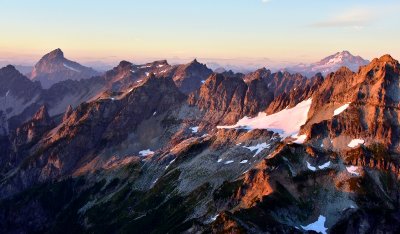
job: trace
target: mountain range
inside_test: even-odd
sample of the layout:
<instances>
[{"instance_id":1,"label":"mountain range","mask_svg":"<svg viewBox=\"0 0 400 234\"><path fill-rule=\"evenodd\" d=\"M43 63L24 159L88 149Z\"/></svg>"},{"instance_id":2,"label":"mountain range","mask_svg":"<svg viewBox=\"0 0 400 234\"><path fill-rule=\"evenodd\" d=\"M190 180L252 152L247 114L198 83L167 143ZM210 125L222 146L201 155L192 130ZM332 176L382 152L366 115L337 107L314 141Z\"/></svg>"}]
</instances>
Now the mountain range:
<instances>
[{"instance_id":1,"label":"mountain range","mask_svg":"<svg viewBox=\"0 0 400 234\"><path fill-rule=\"evenodd\" d=\"M244 74L221 70L218 74L196 60L187 64L171 65L164 60L138 65L124 60L111 70L100 73L65 59L61 50L57 49L42 57L28 78L10 65L0 69L0 229L4 233L302 233L400 233L399 219L400 189L398 179L400 171L400 63L388 54L369 62L346 51L330 56L318 63L291 68L276 72L263 68Z\"/></svg>"}]
</instances>

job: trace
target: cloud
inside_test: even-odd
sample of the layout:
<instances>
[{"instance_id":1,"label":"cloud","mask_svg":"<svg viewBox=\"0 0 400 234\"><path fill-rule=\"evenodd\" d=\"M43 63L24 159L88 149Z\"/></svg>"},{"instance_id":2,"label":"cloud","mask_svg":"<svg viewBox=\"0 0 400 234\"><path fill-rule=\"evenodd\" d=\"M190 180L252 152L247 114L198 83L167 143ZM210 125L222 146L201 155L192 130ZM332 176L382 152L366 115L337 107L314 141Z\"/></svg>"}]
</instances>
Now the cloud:
<instances>
[{"instance_id":1,"label":"cloud","mask_svg":"<svg viewBox=\"0 0 400 234\"><path fill-rule=\"evenodd\" d=\"M370 24L378 18L379 18L379 15L373 9L365 8L355 8L336 15L334 16L325 20L312 24L312 26L317 27L347 27L362 28Z\"/></svg>"},{"instance_id":2,"label":"cloud","mask_svg":"<svg viewBox=\"0 0 400 234\"><path fill-rule=\"evenodd\" d=\"M263 4L264 3L267 3L271 1L272 0L261 0Z\"/></svg>"}]
</instances>

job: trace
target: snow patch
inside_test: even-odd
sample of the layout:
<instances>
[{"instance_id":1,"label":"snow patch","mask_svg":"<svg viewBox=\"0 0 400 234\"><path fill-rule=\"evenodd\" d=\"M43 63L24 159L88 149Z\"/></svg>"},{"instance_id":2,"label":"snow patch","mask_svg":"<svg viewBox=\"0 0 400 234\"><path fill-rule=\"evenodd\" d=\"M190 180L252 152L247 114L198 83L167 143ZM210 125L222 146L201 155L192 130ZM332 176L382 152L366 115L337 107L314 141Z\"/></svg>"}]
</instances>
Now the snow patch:
<instances>
[{"instance_id":1,"label":"snow patch","mask_svg":"<svg viewBox=\"0 0 400 234\"><path fill-rule=\"evenodd\" d=\"M316 167L312 166L309 162L305 162L307 163L307 168L312 171L316 171Z\"/></svg>"},{"instance_id":2,"label":"snow patch","mask_svg":"<svg viewBox=\"0 0 400 234\"><path fill-rule=\"evenodd\" d=\"M218 163L222 162L222 159L218 159L217 163L218 161Z\"/></svg>"},{"instance_id":3,"label":"snow patch","mask_svg":"<svg viewBox=\"0 0 400 234\"><path fill-rule=\"evenodd\" d=\"M234 162L234 160L228 160L230 161L227 161L223 164L227 165L230 164Z\"/></svg>"},{"instance_id":4,"label":"snow patch","mask_svg":"<svg viewBox=\"0 0 400 234\"><path fill-rule=\"evenodd\" d=\"M76 72L81 72L81 71L72 67L67 65L64 63L63 66L68 69Z\"/></svg>"},{"instance_id":5,"label":"snow patch","mask_svg":"<svg viewBox=\"0 0 400 234\"><path fill-rule=\"evenodd\" d=\"M356 148L358 145L363 144L364 144L365 141L362 139L353 139L348 145L348 147L352 148Z\"/></svg>"},{"instance_id":6,"label":"snow patch","mask_svg":"<svg viewBox=\"0 0 400 234\"><path fill-rule=\"evenodd\" d=\"M139 155L144 157L145 156L153 155L155 153L149 149L145 150L143 150L139 152Z\"/></svg>"},{"instance_id":7,"label":"snow patch","mask_svg":"<svg viewBox=\"0 0 400 234\"><path fill-rule=\"evenodd\" d=\"M283 137L297 135L300 128L307 120L309 110L312 103L312 99L308 99L300 103L294 107L290 109L285 109L277 113L270 115L265 114L267 113L261 112L257 115L259 116L253 118L245 117L238 121L235 125L229 126L217 126L218 129L235 129L235 128L251 130L256 129L268 129L273 131L279 134Z\"/></svg>"},{"instance_id":8,"label":"snow patch","mask_svg":"<svg viewBox=\"0 0 400 234\"><path fill-rule=\"evenodd\" d=\"M5 97L7 97L9 95L10 91L9 89L6 93Z\"/></svg>"},{"instance_id":9,"label":"snow patch","mask_svg":"<svg viewBox=\"0 0 400 234\"><path fill-rule=\"evenodd\" d=\"M248 162L248 160L243 160L239 163L242 164L244 164Z\"/></svg>"},{"instance_id":10,"label":"snow patch","mask_svg":"<svg viewBox=\"0 0 400 234\"><path fill-rule=\"evenodd\" d=\"M204 83L207 81L203 80L200 82L204 84Z\"/></svg>"},{"instance_id":11,"label":"snow patch","mask_svg":"<svg viewBox=\"0 0 400 234\"><path fill-rule=\"evenodd\" d=\"M338 108L334 111L334 115L332 116L334 116L338 115L347 109L351 103L350 102L346 104L345 104Z\"/></svg>"},{"instance_id":12,"label":"snow patch","mask_svg":"<svg viewBox=\"0 0 400 234\"><path fill-rule=\"evenodd\" d=\"M317 221L306 226L301 226L301 228L307 231L314 231L319 233L326 234L328 229L325 226L326 217L320 215Z\"/></svg>"},{"instance_id":13,"label":"snow patch","mask_svg":"<svg viewBox=\"0 0 400 234\"><path fill-rule=\"evenodd\" d=\"M349 166L345 168L347 169L346 170L351 174L358 176L360 176L360 174L361 173L357 172L358 168L357 166Z\"/></svg>"},{"instance_id":14,"label":"snow patch","mask_svg":"<svg viewBox=\"0 0 400 234\"><path fill-rule=\"evenodd\" d=\"M322 170L326 168L330 168L329 167L331 163L329 160L328 162L325 162L327 163L320 165L322 166L318 166L319 169Z\"/></svg>"},{"instance_id":15,"label":"snow patch","mask_svg":"<svg viewBox=\"0 0 400 234\"><path fill-rule=\"evenodd\" d=\"M307 135L300 135L299 137L297 134L292 136L292 137L297 139L294 141L293 142L293 143L302 144L303 144L307 137Z\"/></svg>"},{"instance_id":16,"label":"snow patch","mask_svg":"<svg viewBox=\"0 0 400 234\"><path fill-rule=\"evenodd\" d=\"M199 128L197 125L196 127L192 127L190 128L192 132L193 133L197 133L199 129Z\"/></svg>"},{"instance_id":17,"label":"snow patch","mask_svg":"<svg viewBox=\"0 0 400 234\"><path fill-rule=\"evenodd\" d=\"M259 153L265 149L269 149L270 148L270 144L265 143L261 143L263 144L259 144L254 146L248 146L250 147L243 146L243 148L245 148L251 151L256 151L256 152L253 157L254 157L259 154Z\"/></svg>"},{"instance_id":18,"label":"snow patch","mask_svg":"<svg viewBox=\"0 0 400 234\"><path fill-rule=\"evenodd\" d=\"M167 169L174 163L176 159L173 159L166 167L165 169Z\"/></svg>"},{"instance_id":19,"label":"snow patch","mask_svg":"<svg viewBox=\"0 0 400 234\"><path fill-rule=\"evenodd\" d=\"M307 168L312 171L317 171L317 169L322 170L330 167L331 162L329 161L319 166L315 167L311 165L308 161L306 161L307 165Z\"/></svg>"},{"instance_id":20,"label":"snow patch","mask_svg":"<svg viewBox=\"0 0 400 234\"><path fill-rule=\"evenodd\" d=\"M210 218L210 222L213 222L218 218L219 214L216 215Z\"/></svg>"},{"instance_id":21,"label":"snow patch","mask_svg":"<svg viewBox=\"0 0 400 234\"><path fill-rule=\"evenodd\" d=\"M153 115L154 116L158 113L156 112L154 112Z\"/></svg>"}]
</instances>

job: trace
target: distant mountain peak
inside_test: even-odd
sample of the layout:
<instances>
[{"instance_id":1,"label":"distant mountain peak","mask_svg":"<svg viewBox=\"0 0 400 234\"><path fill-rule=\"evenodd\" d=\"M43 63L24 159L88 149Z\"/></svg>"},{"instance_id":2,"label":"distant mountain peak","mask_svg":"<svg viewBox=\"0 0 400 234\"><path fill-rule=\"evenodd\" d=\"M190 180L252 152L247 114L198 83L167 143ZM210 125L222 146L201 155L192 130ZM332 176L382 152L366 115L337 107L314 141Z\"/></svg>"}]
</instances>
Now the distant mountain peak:
<instances>
[{"instance_id":1,"label":"distant mountain peak","mask_svg":"<svg viewBox=\"0 0 400 234\"><path fill-rule=\"evenodd\" d=\"M39 80L44 88L48 88L52 85L58 82L69 79L74 80L87 79L99 74L91 68L83 66L76 62L66 59L62 50L58 48L50 52L43 56L35 66L30 75L31 80Z\"/></svg>"},{"instance_id":2,"label":"distant mountain peak","mask_svg":"<svg viewBox=\"0 0 400 234\"><path fill-rule=\"evenodd\" d=\"M33 120L38 121L43 121L47 122L50 121L50 117L48 113L48 111L46 105L42 105L40 108L35 114L33 118Z\"/></svg>"},{"instance_id":3,"label":"distant mountain peak","mask_svg":"<svg viewBox=\"0 0 400 234\"><path fill-rule=\"evenodd\" d=\"M312 76L318 73L325 75L330 74L328 73L334 72L342 67L346 67L355 73L359 68L361 66L367 65L370 61L366 60L359 56L355 56L348 51L344 50L331 55L326 57L319 61L315 63L309 64L300 64L296 66L290 68L284 69L290 72L297 72L303 75L308 76Z\"/></svg>"}]
</instances>

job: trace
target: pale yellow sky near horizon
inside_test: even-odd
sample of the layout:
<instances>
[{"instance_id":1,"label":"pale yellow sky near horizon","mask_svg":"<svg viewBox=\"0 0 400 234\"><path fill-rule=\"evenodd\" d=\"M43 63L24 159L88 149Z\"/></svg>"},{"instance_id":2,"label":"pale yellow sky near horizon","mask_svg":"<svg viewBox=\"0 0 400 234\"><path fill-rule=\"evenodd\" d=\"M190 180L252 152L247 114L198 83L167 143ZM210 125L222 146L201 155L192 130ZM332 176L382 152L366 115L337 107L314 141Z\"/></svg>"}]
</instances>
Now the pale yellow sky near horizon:
<instances>
[{"instance_id":1,"label":"pale yellow sky near horizon","mask_svg":"<svg viewBox=\"0 0 400 234\"><path fill-rule=\"evenodd\" d=\"M334 53L345 50L369 60L389 53L395 58L400 59L400 34L396 28L400 28L400 4L394 0L383 0L378 3L371 0L356 0L352 1L338 0L317 1L309 0L298 1L292 0L272 0L267 2L260 0L221 0L217 1L205 0L182 1L176 0L163 1L159 0L146 1L142 0L124 1L89 0L83 1L74 0L42 1L14 0L1 3L3 11L0 17L0 26L4 32L0 38L0 62L32 65L45 54L56 48L61 48L69 59L84 63L96 61L101 61L112 65L122 60L137 62L147 62L160 59L166 59L170 61L188 61L194 58L205 61L226 62L245 65L251 63L268 67L282 67L293 64L314 62Z\"/></svg>"}]
</instances>

